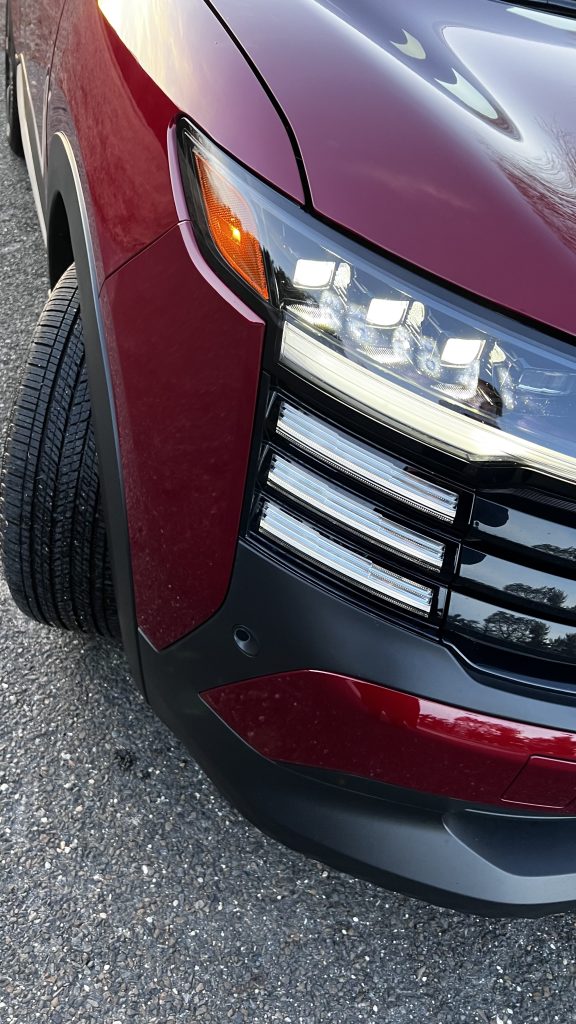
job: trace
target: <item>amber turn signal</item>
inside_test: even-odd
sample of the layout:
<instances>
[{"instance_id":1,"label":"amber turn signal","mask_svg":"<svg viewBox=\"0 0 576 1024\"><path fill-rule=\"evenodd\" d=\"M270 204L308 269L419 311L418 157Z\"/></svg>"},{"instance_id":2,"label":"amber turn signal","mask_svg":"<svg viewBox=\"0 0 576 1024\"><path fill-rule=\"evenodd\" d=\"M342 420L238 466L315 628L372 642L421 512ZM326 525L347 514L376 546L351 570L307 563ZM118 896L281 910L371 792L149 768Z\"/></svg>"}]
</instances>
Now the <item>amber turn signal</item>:
<instances>
[{"instance_id":1,"label":"amber turn signal","mask_svg":"<svg viewBox=\"0 0 576 1024\"><path fill-rule=\"evenodd\" d=\"M268 287L261 244L258 239L256 220L247 202L235 186L229 182L221 171L210 164L200 154L195 155L202 196L208 224L214 243L224 259L236 273L240 275L254 290L265 299L269 298Z\"/></svg>"}]
</instances>

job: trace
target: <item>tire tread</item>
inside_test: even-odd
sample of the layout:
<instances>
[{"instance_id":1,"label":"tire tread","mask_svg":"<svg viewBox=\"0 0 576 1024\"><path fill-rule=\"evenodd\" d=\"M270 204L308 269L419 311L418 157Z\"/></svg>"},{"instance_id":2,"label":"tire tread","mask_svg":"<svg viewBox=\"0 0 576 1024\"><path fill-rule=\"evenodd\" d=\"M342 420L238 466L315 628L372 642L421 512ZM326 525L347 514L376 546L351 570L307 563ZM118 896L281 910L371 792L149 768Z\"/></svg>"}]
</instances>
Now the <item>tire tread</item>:
<instances>
[{"instance_id":1,"label":"tire tread","mask_svg":"<svg viewBox=\"0 0 576 1024\"><path fill-rule=\"evenodd\" d=\"M97 454L93 430L75 266L70 267L53 290L35 331L25 374L10 417L0 477L0 503L2 511L2 558L8 586L18 607L30 617L50 625L115 637L120 636L105 525L101 505Z\"/></svg>"}]
</instances>

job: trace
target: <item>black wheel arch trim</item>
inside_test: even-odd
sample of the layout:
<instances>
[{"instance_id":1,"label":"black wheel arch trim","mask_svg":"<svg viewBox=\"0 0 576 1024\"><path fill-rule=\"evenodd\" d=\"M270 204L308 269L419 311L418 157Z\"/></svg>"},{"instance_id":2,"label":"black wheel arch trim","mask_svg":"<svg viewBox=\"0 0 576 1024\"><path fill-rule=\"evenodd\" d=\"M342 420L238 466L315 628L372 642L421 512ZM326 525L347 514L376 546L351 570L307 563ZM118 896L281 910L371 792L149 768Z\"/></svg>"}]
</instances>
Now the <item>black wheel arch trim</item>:
<instances>
[{"instance_id":1,"label":"black wheel arch trim","mask_svg":"<svg viewBox=\"0 0 576 1024\"><path fill-rule=\"evenodd\" d=\"M68 222L71 246L76 268L86 345L86 361L92 408L93 423L100 468L103 507L107 530L121 633L130 668L140 690L145 693L139 649L128 527L118 429L103 318L100 301L95 259L86 204L77 163L70 140L62 131L50 139L46 188L46 207L49 240L51 219L59 199L63 202Z\"/></svg>"}]
</instances>

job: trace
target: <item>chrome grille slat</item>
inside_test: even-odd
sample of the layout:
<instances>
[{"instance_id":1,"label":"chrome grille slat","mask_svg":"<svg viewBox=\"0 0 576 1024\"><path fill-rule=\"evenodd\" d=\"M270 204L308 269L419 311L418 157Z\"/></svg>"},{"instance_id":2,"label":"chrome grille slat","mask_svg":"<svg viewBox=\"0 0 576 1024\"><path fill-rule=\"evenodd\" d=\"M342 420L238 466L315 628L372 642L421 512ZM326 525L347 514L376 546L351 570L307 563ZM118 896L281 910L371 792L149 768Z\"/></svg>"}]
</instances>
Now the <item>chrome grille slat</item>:
<instances>
[{"instance_id":1,"label":"chrome grille slat","mask_svg":"<svg viewBox=\"0 0 576 1024\"><path fill-rule=\"evenodd\" d=\"M278 435L329 466L339 469L350 476L376 488L379 492L406 503L424 512L450 522L455 520L459 495L437 485L418 478L371 447L312 415L282 402L277 423Z\"/></svg>"},{"instance_id":2,"label":"chrome grille slat","mask_svg":"<svg viewBox=\"0 0 576 1024\"><path fill-rule=\"evenodd\" d=\"M446 548L443 543L423 536L385 517L367 501L350 494L304 467L274 454L268 478L269 485L291 496L300 503L324 514L333 521L355 530L359 538L365 537L402 557L422 563L435 570L441 569Z\"/></svg>"},{"instance_id":3,"label":"chrome grille slat","mask_svg":"<svg viewBox=\"0 0 576 1024\"><path fill-rule=\"evenodd\" d=\"M260 519L259 529L262 534L274 539L291 550L303 555L306 559L345 580L356 583L363 589L396 605L425 616L429 615L432 607L434 593L433 589L393 573L366 557L358 554L323 534L309 523L298 519L271 502L266 500Z\"/></svg>"}]
</instances>

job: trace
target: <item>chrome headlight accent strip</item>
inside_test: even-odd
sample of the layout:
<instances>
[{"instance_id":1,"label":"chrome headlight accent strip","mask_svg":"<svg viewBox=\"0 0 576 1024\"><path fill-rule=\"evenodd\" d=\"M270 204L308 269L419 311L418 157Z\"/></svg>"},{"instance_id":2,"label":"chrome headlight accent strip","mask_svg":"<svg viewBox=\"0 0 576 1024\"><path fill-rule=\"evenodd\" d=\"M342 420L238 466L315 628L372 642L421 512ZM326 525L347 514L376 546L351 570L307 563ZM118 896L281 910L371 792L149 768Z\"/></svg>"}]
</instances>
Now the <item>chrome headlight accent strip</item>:
<instances>
[{"instance_id":1,"label":"chrome headlight accent strip","mask_svg":"<svg viewBox=\"0 0 576 1024\"><path fill-rule=\"evenodd\" d=\"M378 491L446 521L453 522L456 515L458 500L457 494L413 475L399 464L381 454L371 446L355 439L316 417L282 402L277 423L277 431L279 435L328 465L339 469L351 477L375 487Z\"/></svg>"},{"instance_id":2,"label":"chrome headlight accent strip","mask_svg":"<svg viewBox=\"0 0 576 1024\"><path fill-rule=\"evenodd\" d=\"M308 507L325 514L328 518L353 530L360 539L367 538L400 556L423 564L437 570L441 568L444 558L445 544L421 535L385 517L369 502L350 494L307 469L282 457L273 455L268 481L270 485Z\"/></svg>"},{"instance_id":3,"label":"chrome headlight accent strip","mask_svg":"<svg viewBox=\"0 0 576 1024\"><path fill-rule=\"evenodd\" d=\"M394 604L425 616L430 614L434 594L433 589L409 580L389 571L365 557L359 555L326 536L310 525L289 514L278 506L266 501L261 516L258 530L265 536L270 537L345 581L355 584L365 590Z\"/></svg>"},{"instance_id":4,"label":"chrome headlight accent strip","mask_svg":"<svg viewBox=\"0 0 576 1024\"><path fill-rule=\"evenodd\" d=\"M524 437L519 437L443 405L439 405L369 370L287 321L284 326L281 354L282 363L305 379L366 414L405 434L409 434L429 446L438 443L443 450L464 461L521 465L573 483L576 473L576 459L570 455L541 445Z\"/></svg>"}]
</instances>

